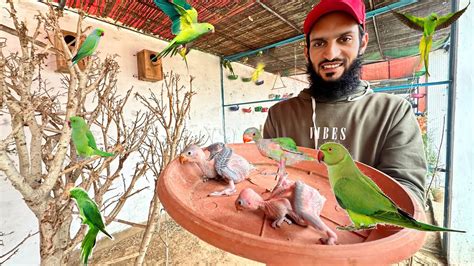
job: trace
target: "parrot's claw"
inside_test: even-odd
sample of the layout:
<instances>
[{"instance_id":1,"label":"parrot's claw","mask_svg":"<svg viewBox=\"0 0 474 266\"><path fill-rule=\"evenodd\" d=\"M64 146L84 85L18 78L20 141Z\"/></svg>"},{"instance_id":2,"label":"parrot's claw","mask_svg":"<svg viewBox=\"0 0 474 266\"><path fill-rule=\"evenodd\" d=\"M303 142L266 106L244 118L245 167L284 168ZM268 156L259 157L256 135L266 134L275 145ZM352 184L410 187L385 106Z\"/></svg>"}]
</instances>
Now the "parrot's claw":
<instances>
[{"instance_id":1,"label":"parrot's claw","mask_svg":"<svg viewBox=\"0 0 474 266\"><path fill-rule=\"evenodd\" d=\"M319 240L322 244L327 245L336 245L335 239L331 238L320 238Z\"/></svg>"},{"instance_id":2,"label":"parrot's claw","mask_svg":"<svg viewBox=\"0 0 474 266\"><path fill-rule=\"evenodd\" d=\"M236 191L236 189L226 189L222 191L217 191L213 192L208 195L210 197L222 196L226 195L224 196L229 196L235 193Z\"/></svg>"}]
</instances>

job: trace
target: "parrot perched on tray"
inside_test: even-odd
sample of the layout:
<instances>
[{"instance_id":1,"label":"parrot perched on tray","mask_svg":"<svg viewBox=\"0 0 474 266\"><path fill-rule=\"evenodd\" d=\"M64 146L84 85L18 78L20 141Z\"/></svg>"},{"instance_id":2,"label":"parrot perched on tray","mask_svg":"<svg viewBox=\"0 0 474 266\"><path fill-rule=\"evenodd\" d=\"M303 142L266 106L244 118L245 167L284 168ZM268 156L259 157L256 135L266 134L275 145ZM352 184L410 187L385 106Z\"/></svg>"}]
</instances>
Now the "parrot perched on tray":
<instances>
[{"instance_id":1,"label":"parrot perched on tray","mask_svg":"<svg viewBox=\"0 0 474 266\"><path fill-rule=\"evenodd\" d=\"M352 231L370 229L375 228L377 224L387 224L424 231L435 231L466 232L459 230L455 230L436 226L420 222L416 220L408 213L403 210L394 202L377 186L375 182L361 172L357 167L350 154L345 147L337 143L329 142L322 145L318 153L318 161L323 161L327 166L330 185L340 206L347 211L353 225L342 227L338 227L338 229Z\"/></svg>"},{"instance_id":2,"label":"parrot perched on tray","mask_svg":"<svg viewBox=\"0 0 474 266\"><path fill-rule=\"evenodd\" d=\"M198 23L197 19L198 17L198 12L188 3L184 0L154 0L154 2L172 21L172 32L175 36L172 40L153 60L164 57L171 53L172 56L178 53L183 57L187 66L186 53L187 55L186 45L203 35L209 32L214 32L215 30L213 25L209 23ZM186 50L182 50L183 47Z\"/></svg>"},{"instance_id":3,"label":"parrot perched on tray","mask_svg":"<svg viewBox=\"0 0 474 266\"><path fill-rule=\"evenodd\" d=\"M76 116L72 116L69 120L69 125L72 129L72 134L71 134L73 142L76 148L78 155L82 157L89 157L93 155L98 155L104 157L109 157L115 154L102 151L98 149L94 138L84 119L80 117Z\"/></svg>"},{"instance_id":4,"label":"parrot perched on tray","mask_svg":"<svg viewBox=\"0 0 474 266\"><path fill-rule=\"evenodd\" d=\"M91 255L96 242L96 238L100 230L111 239L114 238L105 230L105 226L97 204L90 198L85 190L79 187L76 187L69 190L70 197L75 200L83 223L88 225L89 229L82 242L81 247L81 258L84 264L87 265L89 256Z\"/></svg>"},{"instance_id":5,"label":"parrot perched on tray","mask_svg":"<svg viewBox=\"0 0 474 266\"><path fill-rule=\"evenodd\" d=\"M95 28L87 37L78 50L75 56L71 59L72 61L72 65L76 64L79 61L85 57L90 56L94 53L99 43L100 38L105 35L104 34L104 30L100 28Z\"/></svg>"},{"instance_id":6,"label":"parrot perched on tray","mask_svg":"<svg viewBox=\"0 0 474 266\"><path fill-rule=\"evenodd\" d=\"M256 127L252 127L245 130L243 136L243 142L245 143L253 141L255 142L260 153L264 156L274 160L278 163L278 173L287 171L285 169L285 165L291 165L305 160L309 160L311 161L316 159L305 154L297 149L297 146L294 140L288 137L284 137L269 139L263 139L261 133Z\"/></svg>"},{"instance_id":7,"label":"parrot perched on tray","mask_svg":"<svg viewBox=\"0 0 474 266\"><path fill-rule=\"evenodd\" d=\"M470 3L465 8L456 12L441 16L435 13L433 13L426 17L417 17L409 14L405 14L394 11L392 11L396 18L398 19L407 26L413 29L424 32L420 41L419 48L421 58L424 63L426 71L426 76L430 75L428 70L429 58L429 53L431 49L432 43L432 39L435 31L441 29L448 27L458 19L466 10Z\"/></svg>"}]
</instances>

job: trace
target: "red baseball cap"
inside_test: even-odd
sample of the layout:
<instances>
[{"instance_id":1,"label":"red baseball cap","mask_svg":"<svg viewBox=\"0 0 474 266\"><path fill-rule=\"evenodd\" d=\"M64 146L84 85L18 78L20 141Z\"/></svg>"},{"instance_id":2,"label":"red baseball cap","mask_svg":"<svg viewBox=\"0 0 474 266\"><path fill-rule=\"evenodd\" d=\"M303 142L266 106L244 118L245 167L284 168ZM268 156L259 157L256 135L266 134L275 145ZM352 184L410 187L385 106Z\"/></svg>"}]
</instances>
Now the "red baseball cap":
<instances>
[{"instance_id":1,"label":"red baseball cap","mask_svg":"<svg viewBox=\"0 0 474 266\"><path fill-rule=\"evenodd\" d=\"M315 22L322 16L331 12L340 11L345 12L352 16L359 24L363 25L365 31L365 6L363 0L321 0L308 14L304 22L303 30L305 34L309 34Z\"/></svg>"}]
</instances>

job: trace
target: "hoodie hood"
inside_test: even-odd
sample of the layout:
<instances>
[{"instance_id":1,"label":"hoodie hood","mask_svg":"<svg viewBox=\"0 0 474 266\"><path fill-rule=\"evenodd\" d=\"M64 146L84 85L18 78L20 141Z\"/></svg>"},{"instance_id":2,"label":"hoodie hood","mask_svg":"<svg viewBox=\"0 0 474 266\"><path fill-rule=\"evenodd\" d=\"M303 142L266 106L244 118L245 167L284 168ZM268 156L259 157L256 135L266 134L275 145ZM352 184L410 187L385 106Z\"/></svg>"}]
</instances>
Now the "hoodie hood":
<instances>
[{"instance_id":1,"label":"hoodie hood","mask_svg":"<svg viewBox=\"0 0 474 266\"><path fill-rule=\"evenodd\" d=\"M328 100L323 98L314 99L318 102L325 102L329 103L332 102L343 102L354 101L359 99L366 95L368 95L374 93L372 89L371 90L370 85L367 81L361 80L358 86L355 91L350 94L337 99ZM312 97L310 93L310 89L308 88L303 90L299 93L298 97L302 99L311 101Z\"/></svg>"}]
</instances>

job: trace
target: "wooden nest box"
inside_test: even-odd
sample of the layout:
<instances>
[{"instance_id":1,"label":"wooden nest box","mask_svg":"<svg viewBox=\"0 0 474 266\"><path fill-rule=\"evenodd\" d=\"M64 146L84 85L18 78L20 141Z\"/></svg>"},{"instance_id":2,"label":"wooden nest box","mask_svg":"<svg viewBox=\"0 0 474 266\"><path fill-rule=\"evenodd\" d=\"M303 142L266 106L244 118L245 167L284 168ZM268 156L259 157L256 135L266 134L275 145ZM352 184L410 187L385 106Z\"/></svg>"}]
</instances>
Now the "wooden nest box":
<instances>
[{"instance_id":1,"label":"wooden nest box","mask_svg":"<svg viewBox=\"0 0 474 266\"><path fill-rule=\"evenodd\" d=\"M62 34L65 41L68 45L70 52L74 51L75 46L78 45L82 44L85 39L85 36L81 36L79 44L78 43L73 41L76 39L76 34L77 33L64 30L62 30ZM56 72L67 73L69 73L69 68L66 60L61 54L57 53L56 56ZM84 70L89 59L88 58L84 58L77 63L78 64L80 69ZM63 48L60 40L57 36L55 39L55 48L61 51L63 50Z\"/></svg>"},{"instance_id":2,"label":"wooden nest box","mask_svg":"<svg viewBox=\"0 0 474 266\"><path fill-rule=\"evenodd\" d=\"M137 53L138 80L155 82L158 81L163 80L163 73L162 62L161 58L152 60L158 53L154 51L144 49Z\"/></svg>"}]
</instances>

